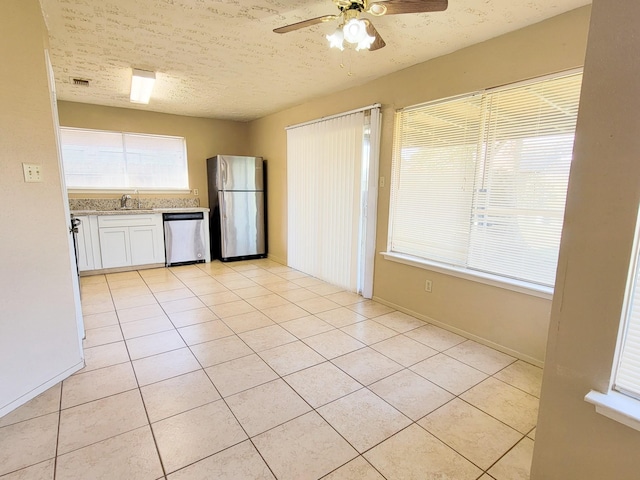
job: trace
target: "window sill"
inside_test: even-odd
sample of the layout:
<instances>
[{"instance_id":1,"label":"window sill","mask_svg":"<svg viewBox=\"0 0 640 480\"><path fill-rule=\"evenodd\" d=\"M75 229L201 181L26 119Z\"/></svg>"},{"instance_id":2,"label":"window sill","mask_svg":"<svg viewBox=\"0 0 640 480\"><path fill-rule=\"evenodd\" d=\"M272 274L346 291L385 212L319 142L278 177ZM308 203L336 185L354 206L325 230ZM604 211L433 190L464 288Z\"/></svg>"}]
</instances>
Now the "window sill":
<instances>
[{"instance_id":1,"label":"window sill","mask_svg":"<svg viewBox=\"0 0 640 480\"><path fill-rule=\"evenodd\" d=\"M86 188L67 188L67 194L120 194L124 193L135 194L137 193L142 194L192 194L190 189L144 189L138 188L139 189L130 188L98 188L94 189Z\"/></svg>"},{"instance_id":2,"label":"window sill","mask_svg":"<svg viewBox=\"0 0 640 480\"><path fill-rule=\"evenodd\" d=\"M444 264L433 262L408 255L391 252L379 252L387 260L433 271L444 274L501 288L545 299L551 300L553 296L553 289L551 288L511 279L481 272L476 272Z\"/></svg>"},{"instance_id":3,"label":"window sill","mask_svg":"<svg viewBox=\"0 0 640 480\"><path fill-rule=\"evenodd\" d=\"M636 430L640 431L640 401L617 392L611 391L606 394L591 390L585 397L585 401L595 406L596 412Z\"/></svg>"}]
</instances>

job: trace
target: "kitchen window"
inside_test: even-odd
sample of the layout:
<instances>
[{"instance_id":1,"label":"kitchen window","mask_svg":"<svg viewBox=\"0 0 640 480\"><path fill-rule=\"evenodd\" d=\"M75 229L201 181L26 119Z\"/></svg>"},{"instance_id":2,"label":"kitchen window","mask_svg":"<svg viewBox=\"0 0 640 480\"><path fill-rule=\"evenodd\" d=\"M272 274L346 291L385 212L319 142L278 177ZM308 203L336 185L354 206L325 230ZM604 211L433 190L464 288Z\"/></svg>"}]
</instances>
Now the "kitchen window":
<instances>
[{"instance_id":1,"label":"kitchen window","mask_svg":"<svg viewBox=\"0 0 640 480\"><path fill-rule=\"evenodd\" d=\"M69 190L90 190L131 189L161 191L189 190L186 145L185 139L181 137L141 134L60 127L60 133L62 154L66 185Z\"/></svg>"},{"instance_id":2,"label":"kitchen window","mask_svg":"<svg viewBox=\"0 0 640 480\"><path fill-rule=\"evenodd\" d=\"M574 72L401 109L396 116L388 251L384 253L385 258L491 283L543 296L551 294L555 278L582 77L581 73Z\"/></svg>"}]
</instances>

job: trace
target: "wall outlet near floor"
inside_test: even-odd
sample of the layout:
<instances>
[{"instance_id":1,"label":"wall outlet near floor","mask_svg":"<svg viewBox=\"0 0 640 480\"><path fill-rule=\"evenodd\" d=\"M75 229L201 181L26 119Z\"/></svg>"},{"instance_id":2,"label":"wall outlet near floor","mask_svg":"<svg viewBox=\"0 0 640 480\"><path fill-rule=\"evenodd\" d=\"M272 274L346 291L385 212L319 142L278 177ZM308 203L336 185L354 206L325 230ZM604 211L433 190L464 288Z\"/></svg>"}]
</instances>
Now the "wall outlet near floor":
<instances>
[{"instance_id":1,"label":"wall outlet near floor","mask_svg":"<svg viewBox=\"0 0 640 480\"><path fill-rule=\"evenodd\" d=\"M425 285L425 291L429 293L432 293L432 281L430 280L426 280Z\"/></svg>"},{"instance_id":2,"label":"wall outlet near floor","mask_svg":"<svg viewBox=\"0 0 640 480\"><path fill-rule=\"evenodd\" d=\"M194 196L198 196L199 194L199 190L197 189L193 189L193 194Z\"/></svg>"},{"instance_id":3,"label":"wall outlet near floor","mask_svg":"<svg viewBox=\"0 0 640 480\"><path fill-rule=\"evenodd\" d=\"M38 164L31 164L23 163L23 168L24 178L25 182L43 182L42 175L42 166Z\"/></svg>"},{"instance_id":4,"label":"wall outlet near floor","mask_svg":"<svg viewBox=\"0 0 640 480\"><path fill-rule=\"evenodd\" d=\"M385 177L381 176L379 180L379 186L380 188L384 188L385 186Z\"/></svg>"}]
</instances>

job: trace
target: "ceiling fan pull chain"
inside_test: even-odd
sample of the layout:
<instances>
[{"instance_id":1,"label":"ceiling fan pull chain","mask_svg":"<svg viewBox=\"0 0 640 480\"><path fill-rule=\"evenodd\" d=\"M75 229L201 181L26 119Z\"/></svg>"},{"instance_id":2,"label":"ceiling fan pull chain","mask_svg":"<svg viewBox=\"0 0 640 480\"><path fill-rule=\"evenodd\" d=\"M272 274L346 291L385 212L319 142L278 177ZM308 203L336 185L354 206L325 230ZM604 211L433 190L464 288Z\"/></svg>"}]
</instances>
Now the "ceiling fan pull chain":
<instances>
[{"instance_id":1,"label":"ceiling fan pull chain","mask_svg":"<svg viewBox=\"0 0 640 480\"><path fill-rule=\"evenodd\" d=\"M347 49L348 61L347 60L348 65L349 66L345 65L344 57L345 55L345 51L342 52L342 57L340 65L341 68L347 68L347 75L349 76L353 76L354 74L351 70L352 63L351 50L352 49Z\"/></svg>"}]
</instances>

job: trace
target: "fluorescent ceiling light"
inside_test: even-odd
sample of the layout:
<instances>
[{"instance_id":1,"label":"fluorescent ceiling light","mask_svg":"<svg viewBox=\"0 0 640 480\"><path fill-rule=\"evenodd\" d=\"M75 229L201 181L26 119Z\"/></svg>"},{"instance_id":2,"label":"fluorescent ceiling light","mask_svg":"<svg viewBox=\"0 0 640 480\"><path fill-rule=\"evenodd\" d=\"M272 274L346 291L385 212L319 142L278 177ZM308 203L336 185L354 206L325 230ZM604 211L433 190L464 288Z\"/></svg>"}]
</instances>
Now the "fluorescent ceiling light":
<instances>
[{"instance_id":1,"label":"fluorescent ceiling light","mask_svg":"<svg viewBox=\"0 0 640 480\"><path fill-rule=\"evenodd\" d=\"M149 101L155 81L155 73L153 72L136 69L133 69L132 76L130 100L133 103L149 104Z\"/></svg>"}]
</instances>

